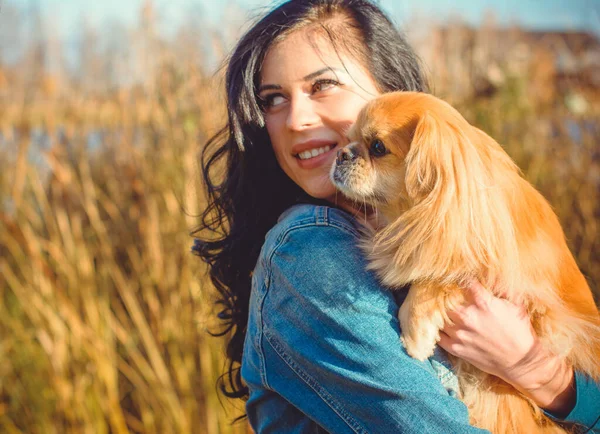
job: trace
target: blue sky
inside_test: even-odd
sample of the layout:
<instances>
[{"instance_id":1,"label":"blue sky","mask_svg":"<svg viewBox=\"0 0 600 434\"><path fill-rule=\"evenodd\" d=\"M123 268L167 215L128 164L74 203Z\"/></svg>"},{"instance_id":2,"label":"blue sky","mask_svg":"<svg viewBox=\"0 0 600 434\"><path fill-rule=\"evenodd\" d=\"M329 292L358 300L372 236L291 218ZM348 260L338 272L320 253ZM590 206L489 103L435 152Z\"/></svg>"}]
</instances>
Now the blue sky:
<instances>
[{"instance_id":1,"label":"blue sky","mask_svg":"<svg viewBox=\"0 0 600 434\"><path fill-rule=\"evenodd\" d=\"M468 22L476 24L487 10L493 10L499 22L505 24L517 22L529 28L546 29L588 29L600 35L600 0L379 0L379 4L402 26L410 26L410 16L426 17L436 21L442 21L452 16L460 16ZM128 24L135 23L143 0L0 0L0 6L4 1L26 7L37 4L45 11L58 19L60 33L67 37L76 30L83 16L98 26L109 20L118 20ZM283 1L239 0L227 0L223 2L219 0L153 0L164 30L175 27L192 10L214 22L220 22L225 5L238 4L249 17L266 8Z\"/></svg>"}]
</instances>

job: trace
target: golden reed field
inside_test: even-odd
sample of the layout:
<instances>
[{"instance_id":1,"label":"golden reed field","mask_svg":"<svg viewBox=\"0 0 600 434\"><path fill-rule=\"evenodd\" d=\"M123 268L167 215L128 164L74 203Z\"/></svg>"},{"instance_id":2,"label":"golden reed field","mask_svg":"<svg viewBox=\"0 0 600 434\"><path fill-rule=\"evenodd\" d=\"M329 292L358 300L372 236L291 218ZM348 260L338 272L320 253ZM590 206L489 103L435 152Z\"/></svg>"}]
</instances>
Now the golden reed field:
<instances>
[{"instance_id":1,"label":"golden reed field","mask_svg":"<svg viewBox=\"0 0 600 434\"><path fill-rule=\"evenodd\" d=\"M139 28L131 30L127 63L116 53L93 44L101 36L89 30L79 75L49 65L61 51L52 43L33 45L20 62L0 66L0 433L246 433L246 423L230 423L243 409L243 402L231 403L217 394L215 382L224 365L222 341L207 334L217 326L211 315L212 292L202 262L190 253L192 231L203 205L198 156L205 141L226 119L221 92L223 75L208 67L206 46L196 43L204 34L182 32L173 40L162 40L150 25L153 14L145 9ZM432 28L426 37L410 35L430 73L434 92L454 103L470 121L497 139L554 207L561 220L574 255L599 300L600 266L600 79L596 62L600 53L598 38L585 33L533 33L516 28L499 30L490 19L475 30L458 23ZM132 67L140 78L124 84L113 77L123 68ZM222 41L209 41L213 56L223 56ZM140 32L145 32L145 44L135 44Z\"/></svg>"}]
</instances>

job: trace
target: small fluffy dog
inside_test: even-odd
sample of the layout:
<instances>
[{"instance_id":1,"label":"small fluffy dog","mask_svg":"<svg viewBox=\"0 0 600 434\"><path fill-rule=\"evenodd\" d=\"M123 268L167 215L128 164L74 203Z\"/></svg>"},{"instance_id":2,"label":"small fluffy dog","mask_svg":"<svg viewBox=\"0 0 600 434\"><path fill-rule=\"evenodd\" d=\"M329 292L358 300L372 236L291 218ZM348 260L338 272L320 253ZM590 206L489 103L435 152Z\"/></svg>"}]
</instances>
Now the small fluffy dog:
<instances>
[{"instance_id":1,"label":"small fluffy dog","mask_svg":"<svg viewBox=\"0 0 600 434\"><path fill-rule=\"evenodd\" d=\"M463 286L475 278L495 294L526 307L534 328L544 345L555 354L564 356L572 366L596 379L600 378L600 319L589 288L568 248L558 219L543 196L520 176L519 169L498 143L482 131L472 126L449 104L428 94L409 92L395 92L382 95L368 103L349 132L351 143L340 151L331 171L331 178L342 193L351 199L374 206L385 220L385 226L365 239L363 247L383 283L391 287L412 286L399 312L404 344L410 356L423 360L432 355L449 310L464 300ZM451 357L461 387L462 399L468 406L472 423L495 433L555 433L567 431L547 418L534 403L497 377L484 373L462 360Z\"/></svg>"}]
</instances>

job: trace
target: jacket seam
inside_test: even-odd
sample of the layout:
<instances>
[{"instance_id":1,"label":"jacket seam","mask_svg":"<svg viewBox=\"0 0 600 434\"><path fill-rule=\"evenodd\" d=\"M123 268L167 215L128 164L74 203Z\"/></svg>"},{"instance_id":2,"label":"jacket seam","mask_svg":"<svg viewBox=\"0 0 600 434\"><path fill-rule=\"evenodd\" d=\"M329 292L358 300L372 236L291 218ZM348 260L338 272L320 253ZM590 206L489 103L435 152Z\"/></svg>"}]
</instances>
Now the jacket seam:
<instances>
[{"instance_id":1,"label":"jacket seam","mask_svg":"<svg viewBox=\"0 0 600 434\"><path fill-rule=\"evenodd\" d=\"M266 270L264 279L264 283L266 290L263 299L266 298L266 294L270 286L270 282L272 279L272 259L278 249L286 240L288 235L293 231L308 227L334 227L348 233L357 239L361 236L355 229L350 227L339 221L334 221L336 222L329 221L324 225L318 225L314 218L306 218L289 226L278 236L275 244L271 250L266 256Z\"/></svg>"},{"instance_id":2,"label":"jacket seam","mask_svg":"<svg viewBox=\"0 0 600 434\"><path fill-rule=\"evenodd\" d=\"M275 339L276 345L269 339L270 334L265 330L262 313L264 304L269 292L272 279L272 259L281 245L285 242L289 234L294 231L309 227L330 226L348 233L357 239L359 235L356 229L340 221L332 221L329 219L330 213L325 213L326 217L323 223L318 223L314 215L308 218L304 218L295 222L285 229L277 238L274 246L266 257L266 271L263 284L265 289L260 303L259 314L259 355L261 366L260 372L261 378L266 387L273 390L268 381L263 343L263 334L266 338L266 340L278 355L290 368L294 372L310 387L314 390L321 399L356 433L369 433L360 424L341 408L341 405L336 402L327 391L320 386L315 380L299 368L296 364L283 350L281 345Z\"/></svg>"},{"instance_id":3,"label":"jacket seam","mask_svg":"<svg viewBox=\"0 0 600 434\"><path fill-rule=\"evenodd\" d=\"M261 379L266 387L269 388L267 380L266 371L266 364L264 352L263 347L263 331L264 327L263 318L263 306L267 295L268 287L265 287L265 291L262 291L262 297L259 303L258 312L258 316L259 318L257 326L258 327L257 340L257 346L258 350L257 352L260 363L260 370L259 370Z\"/></svg>"},{"instance_id":4,"label":"jacket seam","mask_svg":"<svg viewBox=\"0 0 600 434\"><path fill-rule=\"evenodd\" d=\"M341 220L332 220L330 217L331 213L326 213L327 217L324 224L320 224L314 216L304 218L291 224L278 235L275 245L267 256L267 262L270 264L272 256L273 256L275 251L282 244L289 233L294 230L312 226L316 227L325 226L329 226L344 230L357 238L361 236L357 229L346 223Z\"/></svg>"},{"instance_id":5,"label":"jacket seam","mask_svg":"<svg viewBox=\"0 0 600 434\"><path fill-rule=\"evenodd\" d=\"M276 338L268 332L263 331L267 341L276 353L293 372L320 397L322 401L326 403L349 427L354 433L363 433L368 434L368 431L345 410L342 405L335 400L320 384L300 367L285 351L282 344L280 344Z\"/></svg>"}]
</instances>

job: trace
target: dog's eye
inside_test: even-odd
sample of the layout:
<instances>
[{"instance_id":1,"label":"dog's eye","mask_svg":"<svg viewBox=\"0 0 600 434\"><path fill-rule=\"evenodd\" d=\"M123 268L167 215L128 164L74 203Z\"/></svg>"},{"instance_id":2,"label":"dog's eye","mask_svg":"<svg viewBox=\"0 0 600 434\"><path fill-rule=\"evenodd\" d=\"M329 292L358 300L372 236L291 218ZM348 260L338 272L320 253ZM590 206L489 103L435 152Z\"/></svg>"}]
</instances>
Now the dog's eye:
<instances>
[{"instance_id":1,"label":"dog's eye","mask_svg":"<svg viewBox=\"0 0 600 434\"><path fill-rule=\"evenodd\" d=\"M381 140L377 139L371 143L370 150L371 155L375 156L376 157L380 157L388 153L387 149Z\"/></svg>"}]
</instances>

